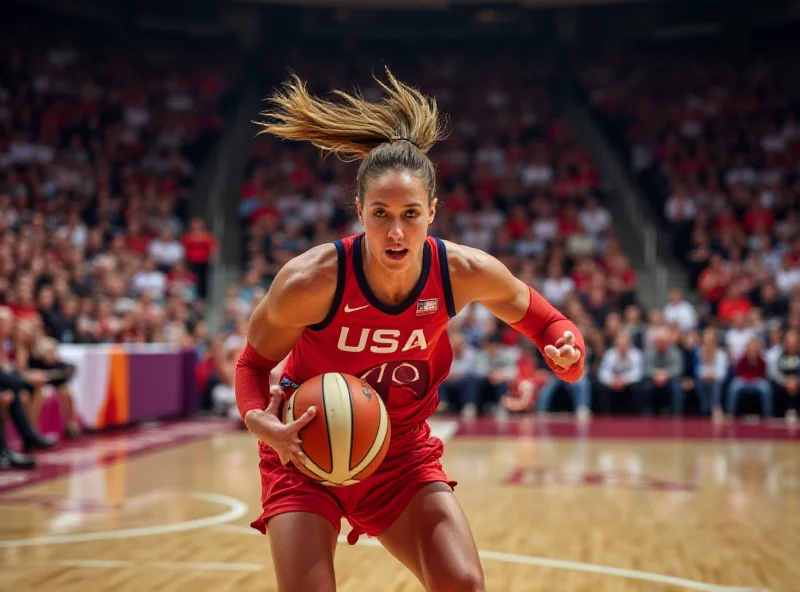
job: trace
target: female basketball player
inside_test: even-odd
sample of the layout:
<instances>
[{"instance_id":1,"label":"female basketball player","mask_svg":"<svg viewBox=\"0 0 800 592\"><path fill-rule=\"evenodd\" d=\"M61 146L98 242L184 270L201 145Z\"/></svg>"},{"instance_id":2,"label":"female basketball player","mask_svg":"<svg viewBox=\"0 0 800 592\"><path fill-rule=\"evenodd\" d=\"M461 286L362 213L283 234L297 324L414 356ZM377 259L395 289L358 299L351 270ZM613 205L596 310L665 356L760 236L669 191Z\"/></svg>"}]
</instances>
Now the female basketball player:
<instances>
[{"instance_id":1,"label":"female basketball player","mask_svg":"<svg viewBox=\"0 0 800 592\"><path fill-rule=\"evenodd\" d=\"M388 74L387 97L379 104L368 103L359 96L336 92L341 101L335 103L310 96L303 82L295 77L271 99L273 109L265 113L264 130L284 139L305 140L344 159L362 159L357 178L356 211L365 231L360 235L313 248L286 264L250 319L247 345L237 364L235 387L239 410L250 432L259 439L263 514L251 525L266 534L267 523L280 592L334 592L334 552L343 515L354 527L347 540L353 545L361 533L375 537L432 592L469 592L485 590L483 572L471 531L440 463L443 443L431 437L426 420L438 406L437 388L449 371L452 354L446 331L447 321L469 303L477 301L536 343L550 366L564 381L574 382L582 376L584 345L575 326L492 256L477 250L427 236L437 209L434 166L426 154L441 134L436 103ZM268 401L268 375L289 354L280 384L290 391L306 380L326 372L342 372L365 378L384 399L390 418L392 435L388 453L376 472L361 483L344 487L324 487L303 476L292 464L304 463L298 433L314 416L313 408L288 426L279 420L285 393Z\"/></svg>"}]
</instances>

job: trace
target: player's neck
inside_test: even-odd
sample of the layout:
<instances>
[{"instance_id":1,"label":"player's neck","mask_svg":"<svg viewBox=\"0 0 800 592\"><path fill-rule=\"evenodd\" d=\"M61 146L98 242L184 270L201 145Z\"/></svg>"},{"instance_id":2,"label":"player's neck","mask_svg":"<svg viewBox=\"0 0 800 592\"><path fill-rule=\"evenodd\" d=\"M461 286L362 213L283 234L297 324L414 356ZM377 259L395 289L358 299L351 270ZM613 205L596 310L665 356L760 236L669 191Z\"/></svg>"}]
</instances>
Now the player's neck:
<instances>
[{"instance_id":1,"label":"player's neck","mask_svg":"<svg viewBox=\"0 0 800 592\"><path fill-rule=\"evenodd\" d=\"M370 289L379 300L389 305L394 305L403 302L415 288L422 272L423 263L421 259L403 271L394 272L384 269L370 254L366 248L363 259L364 274Z\"/></svg>"}]
</instances>

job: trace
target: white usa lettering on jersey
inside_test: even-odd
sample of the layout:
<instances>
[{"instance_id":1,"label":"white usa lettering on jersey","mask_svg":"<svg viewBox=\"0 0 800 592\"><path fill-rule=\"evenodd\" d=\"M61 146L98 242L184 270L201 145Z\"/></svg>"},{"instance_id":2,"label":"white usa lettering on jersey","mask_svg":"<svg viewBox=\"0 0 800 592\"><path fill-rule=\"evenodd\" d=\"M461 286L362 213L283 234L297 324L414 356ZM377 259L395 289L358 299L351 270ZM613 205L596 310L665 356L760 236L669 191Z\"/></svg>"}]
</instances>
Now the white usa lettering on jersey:
<instances>
[{"instance_id":1,"label":"white usa lettering on jersey","mask_svg":"<svg viewBox=\"0 0 800 592\"><path fill-rule=\"evenodd\" d=\"M397 352L401 342L405 344L400 351L405 352L415 349L425 350L428 346L424 331L420 329L414 329L406 339L401 339L401 331L394 329L375 329L363 328L357 341L350 337L350 327L342 327L340 333L337 346L340 351L355 353L362 352L368 348L370 352L378 354L389 354Z\"/></svg>"}]
</instances>

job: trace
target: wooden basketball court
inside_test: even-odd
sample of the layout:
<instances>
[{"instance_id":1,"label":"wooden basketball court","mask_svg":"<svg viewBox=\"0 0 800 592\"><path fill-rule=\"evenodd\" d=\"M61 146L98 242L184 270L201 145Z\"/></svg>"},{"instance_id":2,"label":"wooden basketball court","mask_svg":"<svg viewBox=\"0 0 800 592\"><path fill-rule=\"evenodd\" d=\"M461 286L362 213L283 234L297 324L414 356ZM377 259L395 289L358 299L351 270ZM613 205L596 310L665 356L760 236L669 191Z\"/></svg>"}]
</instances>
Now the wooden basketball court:
<instances>
[{"instance_id":1,"label":"wooden basketball court","mask_svg":"<svg viewBox=\"0 0 800 592\"><path fill-rule=\"evenodd\" d=\"M587 428L558 418L498 424L491 419L459 426L453 421L435 421L434 430L446 439L445 467L460 483L457 490L481 549L488 590L495 592L602 592L698 590L716 592L763 590L788 592L800 589L800 435L781 425L712 428L707 422L594 420ZM255 442L246 432L231 430L226 422L200 420L150 427L86 441L41 455L41 468L31 474L0 472L0 591L275 591L267 539L247 526L260 510ZM355 548L340 543L336 558L340 592L412 592L422 588L376 541L363 538Z\"/></svg>"}]
</instances>

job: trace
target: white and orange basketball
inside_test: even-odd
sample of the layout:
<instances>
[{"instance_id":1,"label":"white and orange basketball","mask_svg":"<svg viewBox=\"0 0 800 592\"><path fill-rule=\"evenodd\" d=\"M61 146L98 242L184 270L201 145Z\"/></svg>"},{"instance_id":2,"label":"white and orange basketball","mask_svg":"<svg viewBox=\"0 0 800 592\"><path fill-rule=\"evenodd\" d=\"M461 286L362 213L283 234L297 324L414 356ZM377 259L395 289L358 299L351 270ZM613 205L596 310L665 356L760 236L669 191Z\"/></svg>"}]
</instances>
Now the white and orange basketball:
<instances>
[{"instance_id":1,"label":"white and orange basketball","mask_svg":"<svg viewBox=\"0 0 800 592\"><path fill-rule=\"evenodd\" d=\"M388 413L380 396L364 381L352 375L337 373L327 373L315 377L303 383L291 396L284 409L283 423L289 423L301 416L310 406L316 406L317 414L299 433L306 459L304 467L298 467L304 474L326 486L352 485L365 479L377 469L386 455L391 435Z\"/></svg>"}]
</instances>

